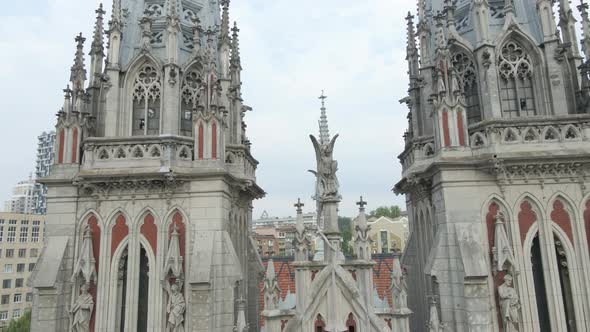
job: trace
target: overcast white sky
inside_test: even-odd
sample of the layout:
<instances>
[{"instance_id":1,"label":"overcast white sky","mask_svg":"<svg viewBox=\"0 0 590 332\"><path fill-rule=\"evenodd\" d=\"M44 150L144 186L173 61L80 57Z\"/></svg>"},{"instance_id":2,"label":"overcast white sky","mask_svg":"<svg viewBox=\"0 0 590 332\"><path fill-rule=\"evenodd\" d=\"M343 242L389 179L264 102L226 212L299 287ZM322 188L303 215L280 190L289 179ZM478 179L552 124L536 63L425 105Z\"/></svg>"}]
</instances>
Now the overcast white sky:
<instances>
[{"instance_id":1,"label":"overcast white sky","mask_svg":"<svg viewBox=\"0 0 590 332\"><path fill-rule=\"evenodd\" d=\"M400 178L401 168L396 156L402 151L407 109L397 101L407 94L407 66L405 60L405 13L416 8L415 0L232 0L230 10L231 20L238 20L243 68L243 94L246 103L255 109L246 117L253 153L260 163L257 173L259 183L268 194L265 198L254 203L256 219L265 209L273 216L294 215L293 203L300 196L309 211L313 208L314 177L306 170L315 168L314 153L308 135L317 133L317 121L320 113L318 96L323 88L326 92L330 132L341 134L335 149L335 157L339 162L342 200L340 215L353 216L357 213L355 203L361 194L369 202L368 209L383 205L399 204L405 209L403 197L396 197L390 190ZM91 37L98 0L21 0L6 2L0 14L0 150L3 157L0 175L0 203L7 199L14 185L34 171L36 138L41 132L54 129L55 114L63 102L62 90L67 83L75 49L74 36L80 32ZM105 7L110 11L111 1L106 0ZM85 52L89 50L90 42L86 41Z\"/></svg>"}]
</instances>

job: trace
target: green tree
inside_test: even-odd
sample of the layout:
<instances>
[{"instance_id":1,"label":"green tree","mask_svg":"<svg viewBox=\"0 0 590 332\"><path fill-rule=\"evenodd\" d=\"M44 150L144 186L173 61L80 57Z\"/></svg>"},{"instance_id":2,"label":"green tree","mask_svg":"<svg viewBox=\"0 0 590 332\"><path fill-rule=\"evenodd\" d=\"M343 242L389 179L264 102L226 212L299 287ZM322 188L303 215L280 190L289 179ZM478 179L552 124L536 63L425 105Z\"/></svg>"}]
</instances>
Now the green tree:
<instances>
[{"instance_id":1,"label":"green tree","mask_svg":"<svg viewBox=\"0 0 590 332\"><path fill-rule=\"evenodd\" d=\"M353 254L351 242L352 236L352 219L348 217L338 217L338 225L343 237L342 250L344 255L348 255L349 256Z\"/></svg>"},{"instance_id":2,"label":"green tree","mask_svg":"<svg viewBox=\"0 0 590 332\"><path fill-rule=\"evenodd\" d=\"M7 328L4 329L3 332L29 332L30 330L31 316L31 312L28 308L21 317L17 319L11 321Z\"/></svg>"},{"instance_id":3,"label":"green tree","mask_svg":"<svg viewBox=\"0 0 590 332\"><path fill-rule=\"evenodd\" d=\"M394 205L389 207L385 206L381 206L370 212L369 217L374 217L378 218L384 216L392 219L397 218L401 216L401 209L398 205Z\"/></svg>"}]
</instances>

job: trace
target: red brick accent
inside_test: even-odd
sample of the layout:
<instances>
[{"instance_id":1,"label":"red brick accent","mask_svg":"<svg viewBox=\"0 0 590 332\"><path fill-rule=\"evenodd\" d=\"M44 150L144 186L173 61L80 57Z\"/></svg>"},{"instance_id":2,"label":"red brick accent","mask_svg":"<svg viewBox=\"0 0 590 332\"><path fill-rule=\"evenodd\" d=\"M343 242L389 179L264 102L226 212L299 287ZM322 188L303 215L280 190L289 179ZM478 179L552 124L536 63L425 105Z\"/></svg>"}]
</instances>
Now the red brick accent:
<instances>
[{"instance_id":1,"label":"red brick accent","mask_svg":"<svg viewBox=\"0 0 590 332\"><path fill-rule=\"evenodd\" d=\"M203 143L204 136L204 130L203 125L204 124L200 123L198 129L198 159L200 160L204 159L203 158L204 141Z\"/></svg>"},{"instance_id":2,"label":"red brick accent","mask_svg":"<svg viewBox=\"0 0 590 332\"><path fill-rule=\"evenodd\" d=\"M536 213L532 210L532 206L528 201L524 200L520 206L521 210L518 215L519 226L521 241L522 241L521 245L523 245L528 232L530 228L537 220Z\"/></svg>"},{"instance_id":3,"label":"red brick accent","mask_svg":"<svg viewBox=\"0 0 590 332\"><path fill-rule=\"evenodd\" d=\"M60 131L59 136L59 141L58 160L58 164L62 164L64 160L64 151L65 137L65 133L63 127Z\"/></svg>"},{"instance_id":4,"label":"red brick accent","mask_svg":"<svg viewBox=\"0 0 590 332\"><path fill-rule=\"evenodd\" d=\"M72 144L72 158L71 163L79 163L77 162L78 138L78 129L76 128L74 128L72 132L73 133Z\"/></svg>"},{"instance_id":5,"label":"red brick accent","mask_svg":"<svg viewBox=\"0 0 590 332\"><path fill-rule=\"evenodd\" d=\"M388 318L386 318L384 319L390 329L392 328L392 320Z\"/></svg>"},{"instance_id":6,"label":"red brick accent","mask_svg":"<svg viewBox=\"0 0 590 332\"><path fill-rule=\"evenodd\" d=\"M586 208L584 214L584 219L586 235L588 245L590 248L590 201L589 199L586 203Z\"/></svg>"},{"instance_id":7,"label":"red brick accent","mask_svg":"<svg viewBox=\"0 0 590 332\"><path fill-rule=\"evenodd\" d=\"M211 132L212 138L212 159L217 159L217 125L215 121L213 121L212 124L212 134Z\"/></svg>"},{"instance_id":8,"label":"red brick accent","mask_svg":"<svg viewBox=\"0 0 590 332\"><path fill-rule=\"evenodd\" d=\"M154 217L149 213L144 217L144 221L140 229L140 233L147 239L153 251L154 255L158 254L157 253L157 227L155 224Z\"/></svg>"},{"instance_id":9,"label":"red brick accent","mask_svg":"<svg viewBox=\"0 0 590 332\"><path fill-rule=\"evenodd\" d=\"M111 249L111 261L114 254L120 243L128 236L129 230L128 226L126 224L126 219L121 213L117 218L114 226L112 230Z\"/></svg>"},{"instance_id":10,"label":"red brick accent","mask_svg":"<svg viewBox=\"0 0 590 332\"><path fill-rule=\"evenodd\" d=\"M564 203L560 199L556 199L553 204L553 210L551 213L551 217L552 221L556 223L567 235L570 240L571 244L574 245L572 228L569 213L565 210Z\"/></svg>"},{"instance_id":11,"label":"red brick accent","mask_svg":"<svg viewBox=\"0 0 590 332\"><path fill-rule=\"evenodd\" d=\"M348 271L352 274L351 275L355 281L357 281L356 270L350 270Z\"/></svg>"},{"instance_id":12,"label":"red brick accent","mask_svg":"<svg viewBox=\"0 0 590 332\"><path fill-rule=\"evenodd\" d=\"M281 331L283 331L286 326L288 322L288 320L281 320Z\"/></svg>"},{"instance_id":13,"label":"red brick accent","mask_svg":"<svg viewBox=\"0 0 590 332\"><path fill-rule=\"evenodd\" d=\"M462 115L462 111L458 111L457 114L457 127L459 138L459 142L461 146L465 146L465 139L463 119Z\"/></svg>"},{"instance_id":14,"label":"red brick accent","mask_svg":"<svg viewBox=\"0 0 590 332\"><path fill-rule=\"evenodd\" d=\"M185 257L185 224L184 224L182 215L180 212L176 212L173 216L172 221L169 226L168 231L168 240L170 240L172 234L173 228L173 224L176 224L177 231L179 235L179 241L180 253L183 258Z\"/></svg>"},{"instance_id":15,"label":"red brick accent","mask_svg":"<svg viewBox=\"0 0 590 332\"><path fill-rule=\"evenodd\" d=\"M445 111L443 111L442 114L443 130L444 142L444 146L446 147L450 146L450 137L449 126L448 113Z\"/></svg>"},{"instance_id":16,"label":"red brick accent","mask_svg":"<svg viewBox=\"0 0 590 332\"><path fill-rule=\"evenodd\" d=\"M312 270L311 273L311 280L313 281L315 279L316 275L319 271L317 270Z\"/></svg>"}]
</instances>

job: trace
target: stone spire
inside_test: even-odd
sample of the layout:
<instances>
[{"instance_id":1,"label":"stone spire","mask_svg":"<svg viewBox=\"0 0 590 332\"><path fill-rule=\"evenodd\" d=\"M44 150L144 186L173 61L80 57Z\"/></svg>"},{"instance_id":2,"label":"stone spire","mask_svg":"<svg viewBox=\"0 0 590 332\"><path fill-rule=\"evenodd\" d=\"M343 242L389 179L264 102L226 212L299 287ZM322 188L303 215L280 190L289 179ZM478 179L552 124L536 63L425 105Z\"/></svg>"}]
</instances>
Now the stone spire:
<instances>
[{"instance_id":1,"label":"stone spire","mask_svg":"<svg viewBox=\"0 0 590 332\"><path fill-rule=\"evenodd\" d=\"M582 27L583 37L581 41L582 48L586 61L590 61L590 21L588 11L589 6L584 0L580 0L580 5L576 6L580 12L582 19Z\"/></svg>"},{"instance_id":2,"label":"stone spire","mask_svg":"<svg viewBox=\"0 0 590 332\"><path fill-rule=\"evenodd\" d=\"M123 23L122 20L122 13L121 4L120 0L113 0L111 19L109 22L109 29L107 33L109 42L108 43L107 69L111 68L111 69L119 67L119 56L122 34Z\"/></svg>"},{"instance_id":3,"label":"stone spire","mask_svg":"<svg viewBox=\"0 0 590 332\"><path fill-rule=\"evenodd\" d=\"M326 112L325 101L328 97L324 95L324 91L322 89L322 93L319 98L321 101L321 114L319 122L319 132L320 144L325 145L329 144L330 140L330 136L329 132L328 121Z\"/></svg>"},{"instance_id":4,"label":"stone spire","mask_svg":"<svg viewBox=\"0 0 590 332\"><path fill-rule=\"evenodd\" d=\"M103 9L102 2L96 12L97 16L95 25L94 30L93 38L91 46L90 54L91 58L89 86L95 86L97 81L97 77L101 76L103 69L104 55L104 43L103 39L104 31L104 22L103 15L106 13Z\"/></svg>"},{"instance_id":5,"label":"stone spire","mask_svg":"<svg viewBox=\"0 0 590 332\"><path fill-rule=\"evenodd\" d=\"M239 47L239 36L238 34L240 30L239 29L237 25L237 22L234 21L234 26L232 29L231 57L231 61L232 69L237 70L239 70L238 71L242 69L241 65L241 61Z\"/></svg>"},{"instance_id":6,"label":"stone spire","mask_svg":"<svg viewBox=\"0 0 590 332\"><path fill-rule=\"evenodd\" d=\"M416 44L416 35L413 21L414 17L409 11L406 17L407 25L407 37L406 60L408 61L410 82L411 85L415 83L415 81L418 77L419 73L419 65L418 52Z\"/></svg>"},{"instance_id":7,"label":"stone spire","mask_svg":"<svg viewBox=\"0 0 590 332\"><path fill-rule=\"evenodd\" d=\"M177 0L166 0L165 6L166 10L166 55L167 53L166 60L167 63L178 64L178 59L179 33L181 29L180 24L179 9L179 5Z\"/></svg>"},{"instance_id":8,"label":"stone spire","mask_svg":"<svg viewBox=\"0 0 590 332\"><path fill-rule=\"evenodd\" d=\"M221 21L219 45L221 48L221 45L230 45L230 37L229 32L230 34L229 17L229 10L230 0L221 0L220 3L222 7L222 17Z\"/></svg>"},{"instance_id":9,"label":"stone spire","mask_svg":"<svg viewBox=\"0 0 590 332\"><path fill-rule=\"evenodd\" d=\"M222 10L222 18L220 30L219 35L219 41L218 46L220 62L220 70L221 78L228 79L230 75L230 67L231 45L229 33L230 28L229 23L229 8L230 0L221 0Z\"/></svg>"},{"instance_id":10,"label":"stone spire","mask_svg":"<svg viewBox=\"0 0 590 332\"><path fill-rule=\"evenodd\" d=\"M264 279L264 305L265 311L279 309L280 291L274 268L274 263L271 258L268 262L266 273Z\"/></svg>"},{"instance_id":11,"label":"stone spire","mask_svg":"<svg viewBox=\"0 0 590 332\"><path fill-rule=\"evenodd\" d=\"M86 39L82 36L81 32L75 39L77 44L74 62L73 66L71 67L71 71L70 82L72 83L72 87L75 92L79 91L84 90L85 86L86 76L87 73L85 68L83 47Z\"/></svg>"},{"instance_id":12,"label":"stone spire","mask_svg":"<svg viewBox=\"0 0 590 332\"><path fill-rule=\"evenodd\" d=\"M455 12L456 7L453 1L451 0L445 0L445 4L444 11L446 14L447 28L449 32L453 32L456 33Z\"/></svg>"}]
</instances>

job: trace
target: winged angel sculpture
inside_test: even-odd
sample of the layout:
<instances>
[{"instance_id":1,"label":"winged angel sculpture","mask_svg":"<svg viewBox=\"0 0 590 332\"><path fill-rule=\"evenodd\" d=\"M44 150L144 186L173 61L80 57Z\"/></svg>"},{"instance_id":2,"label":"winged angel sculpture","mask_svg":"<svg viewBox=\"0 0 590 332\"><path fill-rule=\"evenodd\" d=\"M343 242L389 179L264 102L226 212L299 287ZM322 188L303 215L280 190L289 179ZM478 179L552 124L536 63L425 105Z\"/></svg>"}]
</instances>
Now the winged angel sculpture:
<instances>
[{"instance_id":1,"label":"winged angel sculpture","mask_svg":"<svg viewBox=\"0 0 590 332\"><path fill-rule=\"evenodd\" d=\"M339 199L340 197L338 192L339 188L339 183L336 174L338 167L338 162L333 159L333 150L335 142L339 135L335 135L328 144L320 144L314 135L309 135L316 153L317 171L309 170L317 177L318 193L319 202L331 199Z\"/></svg>"}]
</instances>

